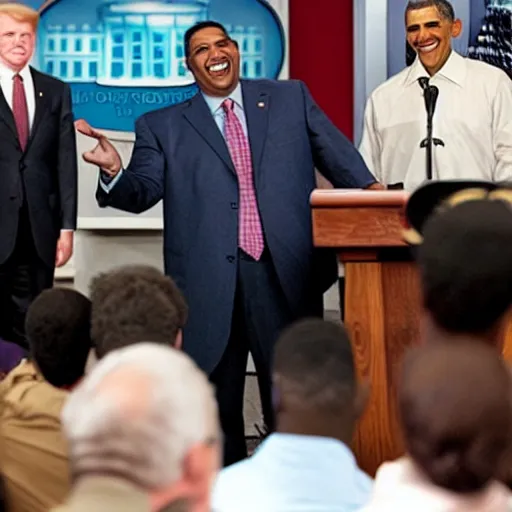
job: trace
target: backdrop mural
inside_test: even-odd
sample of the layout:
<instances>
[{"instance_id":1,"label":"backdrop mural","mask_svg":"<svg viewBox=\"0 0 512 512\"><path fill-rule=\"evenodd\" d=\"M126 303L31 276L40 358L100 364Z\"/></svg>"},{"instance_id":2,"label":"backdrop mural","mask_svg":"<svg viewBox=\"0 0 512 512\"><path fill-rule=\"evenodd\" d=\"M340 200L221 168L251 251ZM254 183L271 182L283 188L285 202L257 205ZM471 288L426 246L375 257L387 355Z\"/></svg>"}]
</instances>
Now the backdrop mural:
<instances>
[{"instance_id":1,"label":"backdrop mural","mask_svg":"<svg viewBox=\"0 0 512 512\"><path fill-rule=\"evenodd\" d=\"M41 16L36 53L32 64L38 69L70 83L72 90L75 118L83 117L98 128L132 132L135 119L147 111L184 101L198 92L185 63L183 38L186 29L198 21L213 19L224 24L234 39L238 41L241 53L241 73L244 78L277 78L281 70L285 49L284 31L277 15L266 0L47 0L25 0L25 4L40 10Z\"/></svg>"}]
</instances>

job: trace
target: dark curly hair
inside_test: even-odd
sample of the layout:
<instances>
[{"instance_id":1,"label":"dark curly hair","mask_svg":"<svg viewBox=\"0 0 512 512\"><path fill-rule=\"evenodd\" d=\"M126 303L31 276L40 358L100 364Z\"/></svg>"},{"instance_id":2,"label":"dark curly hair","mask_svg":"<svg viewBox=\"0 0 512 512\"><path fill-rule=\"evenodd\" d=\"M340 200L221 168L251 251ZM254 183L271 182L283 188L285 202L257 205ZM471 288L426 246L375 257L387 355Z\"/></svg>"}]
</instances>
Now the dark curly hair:
<instances>
[{"instance_id":1,"label":"dark curly hair","mask_svg":"<svg viewBox=\"0 0 512 512\"><path fill-rule=\"evenodd\" d=\"M137 342L146 341L170 345L174 345L179 332L185 325L188 314L188 309L183 295L173 280L155 268L141 264L121 267L99 275L93 279L90 287L92 307L91 332L96 351L97 357L101 358L111 351Z\"/></svg>"},{"instance_id":2,"label":"dark curly hair","mask_svg":"<svg viewBox=\"0 0 512 512\"><path fill-rule=\"evenodd\" d=\"M87 360L91 347L90 327L91 311L91 303L89 299L80 293L72 289L60 288L53 288L42 292L31 304L26 315L25 328L31 356L44 378L51 384L57 387L68 387L74 385L83 376Z\"/></svg>"}]
</instances>

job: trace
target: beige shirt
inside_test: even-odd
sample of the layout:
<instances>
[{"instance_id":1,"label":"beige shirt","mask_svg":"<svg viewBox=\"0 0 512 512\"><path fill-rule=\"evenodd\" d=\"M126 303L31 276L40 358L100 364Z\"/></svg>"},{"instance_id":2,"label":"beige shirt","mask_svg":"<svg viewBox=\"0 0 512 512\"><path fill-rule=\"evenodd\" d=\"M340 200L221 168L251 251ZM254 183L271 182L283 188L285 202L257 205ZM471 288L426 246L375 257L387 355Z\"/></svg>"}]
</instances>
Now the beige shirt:
<instances>
[{"instance_id":1,"label":"beige shirt","mask_svg":"<svg viewBox=\"0 0 512 512\"><path fill-rule=\"evenodd\" d=\"M441 70L430 79L430 84L438 87L439 91L433 123L433 136L441 139L446 145L433 147L433 179L482 179L494 181L512 180L512 81L502 70L482 62L465 58L453 51ZM426 149L420 147L420 143L426 136L426 114L423 93L417 78L429 76L418 58L414 64L380 85L371 95L367 103L360 151L371 172L385 185L403 183L406 190L413 191L426 180Z\"/></svg>"},{"instance_id":2,"label":"beige shirt","mask_svg":"<svg viewBox=\"0 0 512 512\"><path fill-rule=\"evenodd\" d=\"M25 91L29 120L29 127L31 128L33 124L35 113L35 94L34 83L30 69L27 65L19 73L23 80ZM0 86L7 103L12 111L13 80L14 71L10 69L0 62Z\"/></svg>"},{"instance_id":3,"label":"beige shirt","mask_svg":"<svg viewBox=\"0 0 512 512\"><path fill-rule=\"evenodd\" d=\"M29 361L22 361L16 368L12 370L0 384L0 463L5 482L8 506L11 512L43 512L63 501L70 489L67 449L67 445L61 432L60 413L67 395L65 391L55 388L46 382Z\"/></svg>"},{"instance_id":4,"label":"beige shirt","mask_svg":"<svg viewBox=\"0 0 512 512\"><path fill-rule=\"evenodd\" d=\"M132 485L120 479L108 477L88 477L79 480L73 488L65 504L51 510L53 512L151 512L149 496L145 493Z\"/></svg>"}]
</instances>

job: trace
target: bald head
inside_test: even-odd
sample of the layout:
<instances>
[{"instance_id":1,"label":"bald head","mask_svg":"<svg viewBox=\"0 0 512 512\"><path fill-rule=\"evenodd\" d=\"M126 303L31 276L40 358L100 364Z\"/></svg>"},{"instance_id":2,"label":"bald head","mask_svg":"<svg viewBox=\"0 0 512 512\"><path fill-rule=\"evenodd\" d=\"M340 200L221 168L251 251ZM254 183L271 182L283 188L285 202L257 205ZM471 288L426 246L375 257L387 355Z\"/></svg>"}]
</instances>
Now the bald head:
<instances>
[{"instance_id":1,"label":"bald head","mask_svg":"<svg viewBox=\"0 0 512 512\"><path fill-rule=\"evenodd\" d=\"M469 340L460 340L453 343L431 343L411 351L405 358L399 392L399 405L406 446L411 456L436 485L458 492L472 492L483 488L494 476L499 462L508 445L509 432L512 427L510 401L510 376L498 353L492 347Z\"/></svg>"}]
</instances>

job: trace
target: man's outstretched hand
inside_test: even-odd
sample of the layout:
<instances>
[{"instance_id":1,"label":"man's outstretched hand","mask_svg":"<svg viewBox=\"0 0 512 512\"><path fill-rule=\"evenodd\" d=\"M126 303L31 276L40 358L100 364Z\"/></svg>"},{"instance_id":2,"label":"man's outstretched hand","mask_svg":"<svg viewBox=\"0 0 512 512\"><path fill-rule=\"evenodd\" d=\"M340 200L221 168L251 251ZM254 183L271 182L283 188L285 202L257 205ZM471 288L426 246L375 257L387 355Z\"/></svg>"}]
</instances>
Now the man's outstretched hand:
<instances>
[{"instance_id":1,"label":"man's outstretched hand","mask_svg":"<svg viewBox=\"0 0 512 512\"><path fill-rule=\"evenodd\" d=\"M80 119L74 122L76 130L84 135L97 140L99 142L92 150L84 152L82 156L85 161L99 167L113 178L120 171L122 164L119 154L107 137L97 130L92 127L84 119Z\"/></svg>"}]
</instances>

